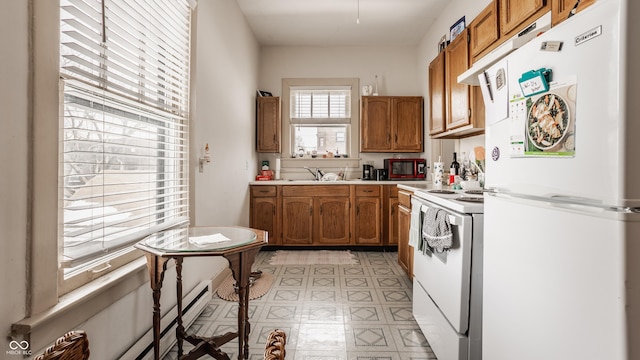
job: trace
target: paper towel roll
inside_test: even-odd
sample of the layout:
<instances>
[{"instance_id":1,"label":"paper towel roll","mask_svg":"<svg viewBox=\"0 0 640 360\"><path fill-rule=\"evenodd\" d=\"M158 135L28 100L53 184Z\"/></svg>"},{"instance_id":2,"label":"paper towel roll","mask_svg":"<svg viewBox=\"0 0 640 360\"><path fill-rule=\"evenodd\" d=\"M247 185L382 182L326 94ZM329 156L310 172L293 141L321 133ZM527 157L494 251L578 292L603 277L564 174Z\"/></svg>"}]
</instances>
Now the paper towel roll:
<instances>
[{"instance_id":1,"label":"paper towel roll","mask_svg":"<svg viewBox=\"0 0 640 360\"><path fill-rule=\"evenodd\" d=\"M275 178L276 180L280 180L280 174L281 162L280 158L276 158L275 163Z\"/></svg>"}]
</instances>

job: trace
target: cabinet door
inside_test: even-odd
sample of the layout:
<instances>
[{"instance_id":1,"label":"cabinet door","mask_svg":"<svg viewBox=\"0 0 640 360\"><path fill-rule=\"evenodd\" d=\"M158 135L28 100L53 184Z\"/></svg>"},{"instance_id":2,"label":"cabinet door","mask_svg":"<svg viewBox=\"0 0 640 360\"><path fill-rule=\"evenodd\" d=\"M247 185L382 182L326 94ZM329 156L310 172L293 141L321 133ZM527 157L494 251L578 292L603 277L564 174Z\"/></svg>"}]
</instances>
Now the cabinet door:
<instances>
[{"instance_id":1,"label":"cabinet door","mask_svg":"<svg viewBox=\"0 0 640 360\"><path fill-rule=\"evenodd\" d=\"M349 201L349 197L320 197L315 200L319 209L315 220L317 228L317 235L315 243L320 244L349 244L350 240Z\"/></svg>"},{"instance_id":2,"label":"cabinet door","mask_svg":"<svg viewBox=\"0 0 640 360\"><path fill-rule=\"evenodd\" d=\"M397 198L390 198L387 211L388 223L388 245L397 245L399 240L398 237L399 233L398 224L398 208L399 202Z\"/></svg>"},{"instance_id":3,"label":"cabinet door","mask_svg":"<svg viewBox=\"0 0 640 360\"><path fill-rule=\"evenodd\" d=\"M412 278L413 266L413 253L412 248L408 245L411 219L411 210L403 206L399 206L398 215L398 260L400 265L410 278Z\"/></svg>"},{"instance_id":4,"label":"cabinet door","mask_svg":"<svg viewBox=\"0 0 640 360\"><path fill-rule=\"evenodd\" d=\"M533 20L533 16L539 11L544 9L548 0L529 0L525 1L521 0L500 0L500 5L499 9L500 15L500 30L501 36L505 36L518 28L518 26L522 25L529 20Z\"/></svg>"},{"instance_id":5,"label":"cabinet door","mask_svg":"<svg viewBox=\"0 0 640 360\"><path fill-rule=\"evenodd\" d=\"M313 243L313 198L309 197L283 197L282 201L283 213L283 221L282 223L283 229L282 243L285 245L309 245Z\"/></svg>"},{"instance_id":6,"label":"cabinet door","mask_svg":"<svg viewBox=\"0 0 640 360\"><path fill-rule=\"evenodd\" d=\"M446 56L445 61L446 75L447 109L446 130L452 129L470 124L469 114L470 110L469 99L469 85L457 83L457 77L462 73L468 69L468 27L446 48Z\"/></svg>"},{"instance_id":7,"label":"cabinet door","mask_svg":"<svg viewBox=\"0 0 640 360\"><path fill-rule=\"evenodd\" d=\"M257 105L256 130L257 152L265 152L280 153L280 101L279 97L258 97Z\"/></svg>"},{"instance_id":8,"label":"cabinet door","mask_svg":"<svg viewBox=\"0 0 640 360\"><path fill-rule=\"evenodd\" d=\"M579 1L573 0L552 0L552 26L555 26L561 22L569 18L570 14L576 5L577 7L574 12L578 12L589 6L595 2L595 0L583 0Z\"/></svg>"},{"instance_id":9,"label":"cabinet door","mask_svg":"<svg viewBox=\"0 0 640 360\"><path fill-rule=\"evenodd\" d=\"M497 0L494 0L473 20L469 26L470 30L470 51L472 59L473 60L486 49L497 41L499 37Z\"/></svg>"},{"instance_id":10,"label":"cabinet door","mask_svg":"<svg viewBox=\"0 0 640 360\"><path fill-rule=\"evenodd\" d=\"M445 61L446 51L442 51L438 55L429 65L429 86L430 108L430 120L429 131L430 135L438 134L445 130L446 109L445 78Z\"/></svg>"},{"instance_id":11,"label":"cabinet door","mask_svg":"<svg viewBox=\"0 0 640 360\"><path fill-rule=\"evenodd\" d=\"M376 245L381 244L381 199L378 197L361 197L356 198L355 211L356 212L355 217L356 221L355 228L355 243L361 245Z\"/></svg>"},{"instance_id":12,"label":"cabinet door","mask_svg":"<svg viewBox=\"0 0 640 360\"><path fill-rule=\"evenodd\" d=\"M362 108L361 135L361 152L391 151L391 106L389 97L383 97L377 96L375 97L362 97Z\"/></svg>"},{"instance_id":13,"label":"cabinet door","mask_svg":"<svg viewBox=\"0 0 640 360\"><path fill-rule=\"evenodd\" d=\"M257 229L266 230L268 233L270 245L277 244L279 240L277 222L277 199L274 197L257 197L252 200L251 209L250 226Z\"/></svg>"},{"instance_id":14,"label":"cabinet door","mask_svg":"<svg viewBox=\"0 0 640 360\"><path fill-rule=\"evenodd\" d=\"M418 152L422 151L423 133L423 104L422 97L396 97L392 99L392 115L393 151L400 152Z\"/></svg>"}]
</instances>

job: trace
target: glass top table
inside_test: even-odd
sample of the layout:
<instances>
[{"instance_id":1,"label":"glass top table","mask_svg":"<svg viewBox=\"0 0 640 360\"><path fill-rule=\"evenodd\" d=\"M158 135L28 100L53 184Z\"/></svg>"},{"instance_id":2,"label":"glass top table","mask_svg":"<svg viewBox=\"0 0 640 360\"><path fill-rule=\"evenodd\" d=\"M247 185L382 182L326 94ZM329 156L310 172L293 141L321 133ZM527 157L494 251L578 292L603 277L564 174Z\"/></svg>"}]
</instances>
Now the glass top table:
<instances>
[{"instance_id":1,"label":"glass top table","mask_svg":"<svg viewBox=\"0 0 640 360\"><path fill-rule=\"evenodd\" d=\"M210 355L216 359L229 358L219 347L234 338L238 338L238 360L247 360L249 353L249 335L250 329L248 313L249 292L248 288L252 265L260 248L268 243L268 233L263 230L235 226L214 226L210 227L178 227L157 232L137 243L135 247L143 251L147 259L151 287L153 294L153 337L154 359L159 360L160 352L161 317L160 306L161 288L168 261L173 259L176 265L177 325L176 333L178 349L178 357L185 360L198 358L204 355ZM187 334L182 321L182 263L184 257L221 256L228 260L230 268L238 289L238 331L208 338ZM192 344L195 348L183 357L183 339Z\"/></svg>"},{"instance_id":2,"label":"glass top table","mask_svg":"<svg viewBox=\"0 0 640 360\"><path fill-rule=\"evenodd\" d=\"M163 252L173 253L196 252L210 252L220 251L248 244L257 240L257 234L253 231L247 228L237 227L191 227L189 228L176 228L163 231L153 234L142 240L139 244Z\"/></svg>"}]
</instances>

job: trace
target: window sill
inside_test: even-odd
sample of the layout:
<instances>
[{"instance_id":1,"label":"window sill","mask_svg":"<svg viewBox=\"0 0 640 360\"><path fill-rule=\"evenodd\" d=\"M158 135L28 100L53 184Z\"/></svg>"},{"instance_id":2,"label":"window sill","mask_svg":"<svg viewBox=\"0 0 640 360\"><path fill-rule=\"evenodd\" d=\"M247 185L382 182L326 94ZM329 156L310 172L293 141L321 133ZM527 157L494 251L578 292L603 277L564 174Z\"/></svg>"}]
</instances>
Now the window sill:
<instances>
[{"instance_id":1,"label":"window sill","mask_svg":"<svg viewBox=\"0 0 640 360\"><path fill-rule=\"evenodd\" d=\"M12 324L11 336L15 338L21 338L29 342L31 349L41 349L54 341L65 332L90 318L99 312L107 308L119 299L143 285L149 281L145 257L141 257L120 268L60 297L58 303L50 309Z\"/></svg>"}]
</instances>

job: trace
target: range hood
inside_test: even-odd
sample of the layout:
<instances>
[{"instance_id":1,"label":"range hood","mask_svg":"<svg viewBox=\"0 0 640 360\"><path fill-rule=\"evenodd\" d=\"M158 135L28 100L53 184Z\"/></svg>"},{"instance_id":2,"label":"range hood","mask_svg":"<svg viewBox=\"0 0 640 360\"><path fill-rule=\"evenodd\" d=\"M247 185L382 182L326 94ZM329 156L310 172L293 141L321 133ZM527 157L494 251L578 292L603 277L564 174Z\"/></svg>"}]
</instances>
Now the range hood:
<instances>
[{"instance_id":1,"label":"range hood","mask_svg":"<svg viewBox=\"0 0 640 360\"><path fill-rule=\"evenodd\" d=\"M520 32L509 39L492 51L484 56L479 60L475 62L471 68L458 76L457 81L460 83L477 86L480 85L478 74L483 72L492 65L513 51L527 43L532 39L536 37L542 32L549 30L551 27L551 13L548 12L532 23Z\"/></svg>"}]
</instances>

